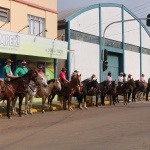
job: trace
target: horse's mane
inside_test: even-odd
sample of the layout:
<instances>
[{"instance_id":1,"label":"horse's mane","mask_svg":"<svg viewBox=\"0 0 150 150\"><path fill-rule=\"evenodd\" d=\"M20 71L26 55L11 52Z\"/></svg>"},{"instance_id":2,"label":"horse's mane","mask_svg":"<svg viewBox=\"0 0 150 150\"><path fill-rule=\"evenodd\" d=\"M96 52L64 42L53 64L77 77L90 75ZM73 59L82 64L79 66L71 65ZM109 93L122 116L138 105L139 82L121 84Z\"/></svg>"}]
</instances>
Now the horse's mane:
<instances>
[{"instance_id":1,"label":"horse's mane","mask_svg":"<svg viewBox=\"0 0 150 150\"><path fill-rule=\"evenodd\" d=\"M20 79L23 79L25 77L18 77L16 78L15 78L9 81L6 82L9 83L10 83Z\"/></svg>"},{"instance_id":2,"label":"horse's mane","mask_svg":"<svg viewBox=\"0 0 150 150\"><path fill-rule=\"evenodd\" d=\"M55 80L56 79L51 79L47 81L47 84L50 84L52 81L54 84Z\"/></svg>"}]
</instances>

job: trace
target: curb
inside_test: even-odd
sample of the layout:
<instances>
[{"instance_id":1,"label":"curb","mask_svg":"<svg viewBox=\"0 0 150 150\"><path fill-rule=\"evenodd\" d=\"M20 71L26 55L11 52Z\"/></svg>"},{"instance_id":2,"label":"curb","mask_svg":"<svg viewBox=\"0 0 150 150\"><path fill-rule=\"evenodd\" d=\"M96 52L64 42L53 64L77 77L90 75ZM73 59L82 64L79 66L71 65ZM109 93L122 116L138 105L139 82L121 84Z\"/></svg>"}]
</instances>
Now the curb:
<instances>
[{"instance_id":1,"label":"curb","mask_svg":"<svg viewBox=\"0 0 150 150\"><path fill-rule=\"evenodd\" d=\"M44 108L45 111L57 111L61 110L61 106L59 105L55 106L52 106L50 110L50 108ZM32 108L32 112L34 113L41 112L41 108L38 109ZM94 101L91 106L91 104L90 103L87 103L88 108L89 107L97 105L96 104ZM78 108L78 104L72 104L72 108ZM0 117L6 116L6 113L0 113ZM109 101L105 101L105 105L108 105L109 103ZM24 114L24 110L22 110L23 115Z\"/></svg>"}]
</instances>

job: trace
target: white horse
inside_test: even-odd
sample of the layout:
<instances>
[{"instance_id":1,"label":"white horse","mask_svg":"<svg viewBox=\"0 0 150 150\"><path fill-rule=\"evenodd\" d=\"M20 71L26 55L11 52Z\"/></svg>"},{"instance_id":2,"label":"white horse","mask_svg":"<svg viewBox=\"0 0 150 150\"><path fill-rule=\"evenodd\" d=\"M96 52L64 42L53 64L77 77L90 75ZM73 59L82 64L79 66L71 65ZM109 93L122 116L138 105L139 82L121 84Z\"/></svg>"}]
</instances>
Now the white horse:
<instances>
[{"instance_id":1,"label":"white horse","mask_svg":"<svg viewBox=\"0 0 150 150\"><path fill-rule=\"evenodd\" d=\"M29 83L28 92L27 94L26 92L25 101L25 113L26 115L31 114L32 115L33 114L32 111L32 106L33 98L34 98L37 91L37 87L35 83L32 81ZM40 81L41 84L39 85L42 86L47 87L47 81L46 77L42 76L43 75L38 75L38 76L37 80Z\"/></svg>"},{"instance_id":2,"label":"white horse","mask_svg":"<svg viewBox=\"0 0 150 150\"><path fill-rule=\"evenodd\" d=\"M31 80L29 84L28 91L25 96L25 112L26 116L28 114L32 114L32 105L33 99L37 91L37 87L35 83ZM39 84L41 85L39 86L45 86L46 88L47 84L47 80L44 76L40 75L38 75L37 79ZM15 97L15 98L12 104L12 114L16 114L16 102L18 97Z\"/></svg>"}]
</instances>

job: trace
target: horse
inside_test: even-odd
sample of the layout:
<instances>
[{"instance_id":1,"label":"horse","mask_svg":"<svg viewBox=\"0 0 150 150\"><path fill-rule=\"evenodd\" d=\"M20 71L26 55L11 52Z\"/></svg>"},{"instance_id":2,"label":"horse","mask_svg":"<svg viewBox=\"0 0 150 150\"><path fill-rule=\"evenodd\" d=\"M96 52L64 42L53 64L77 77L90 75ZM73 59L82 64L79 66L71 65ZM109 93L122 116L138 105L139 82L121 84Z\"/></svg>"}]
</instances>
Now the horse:
<instances>
[{"instance_id":1,"label":"horse","mask_svg":"<svg viewBox=\"0 0 150 150\"><path fill-rule=\"evenodd\" d=\"M4 86L4 90L2 93L1 89L1 86L0 87L1 94L0 96L0 100L7 100L7 116L9 120L10 118L10 101L11 103L14 99L16 95L21 95L26 93L28 89L28 84L25 78L21 77L20 77L18 78L17 78L7 82L7 83L4 81L0 80L0 85L5 85ZM22 100L23 99L19 98L19 115L21 115L21 110Z\"/></svg>"},{"instance_id":2,"label":"horse","mask_svg":"<svg viewBox=\"0 0 150 150\"><path fill-rule=\"evenodd\" d=\"M29 115L28 114L32 115L33 114L32 111L32 105L33 99L37 91L37 85L32 81L30 81L28 88L28 92L26 93L25 100L25 115ZM43 76L42 75L38 75L37 80L41 82L39 83L42 84L45 88L47 85L47 79Z\"/></svg>"},{"instance_id":3,"label":"horse","mask_svg":"<svg viewBox=\"0 0 150 150\"><path fill-rule=\"evenodd\" d=\"M73 109L71 105L71 101L74 93L75 93L76 89L79 89L78 92L79 93L81 85L81 75L78 75L68 83L66 90L66 95L65 95L68 99L68 110L70 111L74 110ZM65 102L66 104L66 99L63 99L63 103L64 107L66 105Z\"/></svg>"},{"instance_id":4,"label":"horse","mask_svg":"<svg viewBox=\"0 0 150 150\"><path fill-rule=\"evenodd\" d=\"M40 84L39 80L37 80L38 75L36 71L32 70L29 70L26 74L21 77L18 78L24 78L26 80L27 84L28 87L31 80L38 86ZM12 106L12 114L15 114L16 112L16 105L15 107L18 96L19 98L19 103L20 101L19 106L19 115L21 118L22 114L21 109L20 109L22 105L23 98L25 97L26 93L17 93L13 101Z\"/></svg>"},{"instance_id":5,"label":"horse","mask_svg":"<svg viewBox=\"0 0 150 150\"><path fill-rule=\"evenodd\" d=\"M48 103L50 106L51 108L52 106L52 102L56 94L57 95L58 95L60 102L61 106L61 110L63 107L64 111L66 108L66 101L67 101L69 97L68 92L69 94L69 92L74 94L72 95L73 97L75 92L80 93L81 81L81 75L77 75L77 77L73 79L69 82L65 84L65 85L61 83L62 84L62 88L63 89L59 90L55 88L53 88L50 95L48 99ZM72 110L71 108L70 110Z\"/></svg>"},{"instance_id":6,"label":"horse","mask_svg":"<svg viewBox=\"0 0 150 150\"><path fill-rule=\"evenodd\" d=\"M149 82L146 90L146 101L148 101L148 95L150 91L150 84Z\"/></svg>"},{"instance_id":7,"label":"horse","mask_svg":"<svg viewBox=\"0 0 150 150\"><path fill-rule=\"evenodd\" d=\"M104 101L106 93L108 92L110 85L109 86L109 81L106 81L106 80L98 84L98 88L100 92L101 100L100 105L105 105ZM96 106L98 106L98 100L96 100Z\"/></svg>"},{"instance_id":8,"label":"horse","mask_svg":"<svg viewBox=\"0 0 150 150\"><path fill-rule=\"evenodd\" d=\"M142 83L138 80L136 80L135 83L136 86L135 87L133 90L133 91L132 95L133 93L132 101L135 100L135 96L137 93L137 99L139 102L141 94L143 93L143 98L144 96L145 95L147 91L148 83L146 82Z\"/></svg>"},{"instance_id":9,"label":"horse","mask_svg":"<svg viewBox=\"0 0 150 150\"><path fill-rule=\"evenodd\" d=\"M45 88L42 84L37 90L37 94L39 98L42 98L42 113L46 112L44 110L44 109L46 98L48 98L51 93L51 92L54 87L58 89L59 90L61 90L61 84L58 78L54 78L56 79L52 79L47 82L48 86L46 87Z\"/></svg>"},{"instance_id":10,"label":"horse","mask_svg":"<svg viewBox=\"0 0 150 150\"><path fill-rule=\"evenodd\" d=\"M132 79L130 79L130 80L124 83L122 83L122 86L117 86L116 98L118 95L122 95L124 98L124 105L127 105L128 100L127 99L127 94L129 93L129 89L131 85L134 89L135 87L135 81Z\"/></svg>"},{"instance_id":11,"label":"horse","mask_svg":"<svg viewBox=\"0 0 150 150\"><path fill-rule=\"evenodd\" d=\"M104 100L105 99L105 95L107 95L107 98L109 95L109 99L110 105L111 105L113 101L113 105L115 105L116 100L115 102L115 96L117 92L117 88L116 81L111 81L111 84L110 81L106 81L103 83L105 83L102 89L101 90L101 105L105 105Z\"/></svg>"},{"instance_id":12,"label":"horse","mask_svg":"<svg viewBox=\"0 0 150 150\"><path fill-rule=\"evenodd\" d=\"M79 107L82 111L83 107L82 109L82 99L84 99L84 108L87 109L86 102L86 96L96 96L96 101L98 101L98 93L99 95L98 90L98 84L97 80L95 80L89 81L85 80L81 82L83 84L82 87L81 93L79 93L77 98L79 102ZM85 82L86 81L88 82Z\"/></svg>"}]
</instances>

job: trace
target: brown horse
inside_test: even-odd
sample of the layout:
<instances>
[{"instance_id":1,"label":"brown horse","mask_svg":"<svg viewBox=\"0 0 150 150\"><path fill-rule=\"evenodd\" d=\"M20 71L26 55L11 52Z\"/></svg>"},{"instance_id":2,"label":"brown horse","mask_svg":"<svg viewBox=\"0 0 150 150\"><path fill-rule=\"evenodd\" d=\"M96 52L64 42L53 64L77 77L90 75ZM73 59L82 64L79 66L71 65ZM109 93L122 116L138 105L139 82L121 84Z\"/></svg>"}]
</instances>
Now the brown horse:
<instances>
[{"instance_id":1,"label":"brown horse","mask_svg":"<svg viewBox=\"0 0 150 150\"><path fill-rule=\"evenodd\" d=\"M60 81L56 78L54 79L52 79L47 82L48 86L44 87L42 84L37 91L37 95L41 98L42 98L42 113L44 113L44 110L45 102L47 98L48 96L49 98L49 94L50 95L52 90L54 87L59 90L61 90L61 86Z\"/></svg>"},{"instance_id":2,"label":"brown horse","mask_svg":"<svg viewBox=\"0 0 150 150\"><path fill-rule=\"evenodd\" d=\"M15 79L11 81L7 82L7 83L1 80L0 81L0 85L3 85L2 86L4 87L4 91L2 91L1 90L2 90L1 87L1 86L0 87L1 94L0 95L0 100L7 100L7 116L10 120L10 102L13 101L16 95L25 94L25 91L26 93L28 89L28 85L26 80L24 79L26 78L18 78L16 79ZM21 114L21 99L19 99L19 114Z\"/></svg>"},{"instance_id":3,"label":"brown horse","mask_svg":"<svg viewBox=\"0 0 150 150\"><path fill-rule=\"evenodd\" d=\"M81 82L81 75L78 75L77 78L75 78L68 83L65 84L65 85L61 83L62 84L62 88L63 89L59 90L55 88L53 88L50 95L48 99L48 104L50 104L50 108L52 106L52 102L56 94L57 95L58 95L60 101L61 107L61 108L66 109L66 102L70 97L70 102L68 101L68 109L71 110L72 108L71 105L71 100L73 95L75 91L79 93L80 92ZM70 106L71 108L71 109L69 109Z\"/></svg>"},{"instance_id":4,"label":"brown horse","mask_svg":"<svg viewBox=\"0 0 150 150\"><path fill-rule=\"evenodd\" d=\"M69 111L73 110L72 106L71 105L71 101L74 93L78 88L78 92L81 90L79 90L81 86L81 75L77 75L76 78L72 79L68 84L67 90L68 102L68 109Z\"/></svg>"}]
</instances>

